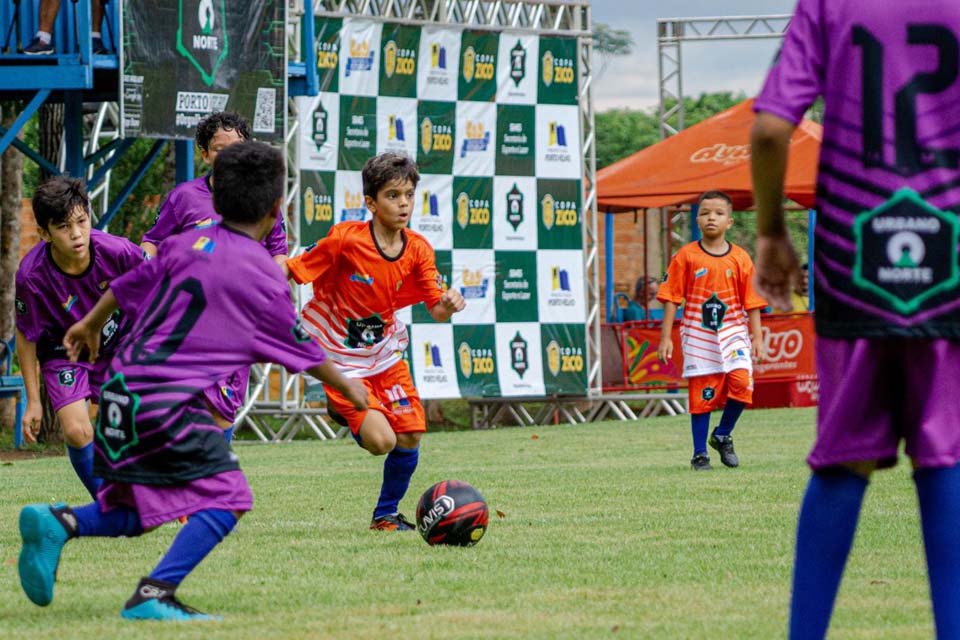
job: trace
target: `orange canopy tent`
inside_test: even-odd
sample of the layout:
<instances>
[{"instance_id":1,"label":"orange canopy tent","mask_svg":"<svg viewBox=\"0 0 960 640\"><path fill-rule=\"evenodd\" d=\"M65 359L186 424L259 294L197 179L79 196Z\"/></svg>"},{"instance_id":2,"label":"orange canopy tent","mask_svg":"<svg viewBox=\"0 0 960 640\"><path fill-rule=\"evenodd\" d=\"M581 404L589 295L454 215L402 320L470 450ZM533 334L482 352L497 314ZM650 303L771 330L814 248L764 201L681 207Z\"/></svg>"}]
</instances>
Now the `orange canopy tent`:
<instances>
[{"instance_id":1,"label":"orange canopy tent","mask_svg":"<svg viewBox=\"0 0 960 640\"><path fill-rule=\"evenodd\" d=\"M727 193L734 199L734 209L742 210L752 206L752 182L750 172L749 135L754 122L753 99L749 99L658 143L640 151L597 172L598 207L602 210L625 211L696 202L700 194L707 190L718 189ZM815 182L822 126L804 119L792 135L784 193L788 198L807 208L814 207Z\"/></svg>"}]
</instances>

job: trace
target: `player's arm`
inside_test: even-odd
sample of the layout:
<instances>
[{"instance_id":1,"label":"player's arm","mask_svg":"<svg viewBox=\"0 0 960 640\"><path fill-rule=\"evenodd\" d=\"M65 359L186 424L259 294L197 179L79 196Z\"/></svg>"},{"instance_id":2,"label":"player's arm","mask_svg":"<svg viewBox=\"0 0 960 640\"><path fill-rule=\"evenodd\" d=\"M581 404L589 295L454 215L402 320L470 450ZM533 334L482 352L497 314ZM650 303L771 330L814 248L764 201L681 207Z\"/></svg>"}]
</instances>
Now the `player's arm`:
<instances>
[{"instance_id":1,"label":"player's arm","mask_svg":"<svg viewBox=\"0 0 960 640\"><path fill-rule=\"evenodd\" d=\"M26 441L30 443L36 443L36 435L43 416L43 410L40 397L39 378L39 368L35 343L30 340L17 328L16 335L17 354L26 391L26 407L22 420L22 432Z\"/></svg>"},{"instance_id":2,"label":"player's arm","mask_svg":"<svg viewBox=\"0 0 960 640\"><path fill-rule=\"evenodd\" d=\"M662 322L660 343L657 351L659 360L665 363L672 359L673 354L672 331L677 309L677 304L670 301L664 301L664 313Z\"/></svg>"},{"instance_id":3,"label":"player's arm","mask_svg":"<svg viewBox=\"0 0 960 640\"><path fill-rule=\"evenodd\" d=\"M761 309L755 308L748 311L748 319L751 337L751 347L752 357L754 362L759 362L766 357L765 344L763 337L761 323Z\"/></svg>"},{"instance_id":4,"label":"player's arm","mask_svg":"<svg viewBox=\"0 0 960 640\"><path fill-rule=\"evenodd\" d=\"M145 240L141 242L140 247L145 255L151 258L155 258L158 252L158 246L148 241Z\"/></svg>"},{"instance_id":5,"label":"player's arm","mask_svg":"<svg viewBox=\"0 0 960 640\"><path fill-rule=\"evenodd\" d=\"M465 301L461 293L455 289L449 288L444 291L439 301L428 310L434 321L439 322L445 322L450 319L453 313L461 311L465 308Z\"/></svg>"},{"instance_id":6,"label":"player's arm","mask_svg":"<svg viewBox=\"0 0 960 640\"><path fill-rule=\"evenodd\" d=\"M774 308L791 309L791 293L801 274L796 253L788 234L783 210L784 186L790 138L795 127L793 123L777 115L761 111L757 116L751 135L751 164L755 204L757 208L757 235L755 256L756 284L758 291Z\"/></svg>"},{"instance_id":7,"label":"player's arm","mask_svg":"<svg viewBox=\"0 0 960 640\"><path fill-rule=\"evenodd\" d=\"M297 284L306 284L323 278L331 272L338 260L341 244L339 234L336 224L327 237L319 241L310 249L292 258L285 260L284 265L288 278L292 278Z\"/></svg>"},{"instance_id":8,"label":"player's arm","mask_svg":"<svg viewBox=\"0 0 960 640\"><path fill-rule=\"evenodd\" d=\"M367 398L367 390L365 386L359 379L346 378L329 359L322 363L306 370L310 374L336 390L349 400L359 412L368 409Z\"/></svg>"},{"instance_id":9,"label":"player's arm","mask_svg":"<svg viewBox=\"0 0 960 640\"><path fill-rule=\"evenodd\" d=\"M93 308L79 321L68 329L63 340L63 344L71 361L76 362L84 348L89 349L89 362L94 363L99 353L101 329L108 319L119 307L119 303L112 290L108 289Z\"/></svg>"}]
</instances>

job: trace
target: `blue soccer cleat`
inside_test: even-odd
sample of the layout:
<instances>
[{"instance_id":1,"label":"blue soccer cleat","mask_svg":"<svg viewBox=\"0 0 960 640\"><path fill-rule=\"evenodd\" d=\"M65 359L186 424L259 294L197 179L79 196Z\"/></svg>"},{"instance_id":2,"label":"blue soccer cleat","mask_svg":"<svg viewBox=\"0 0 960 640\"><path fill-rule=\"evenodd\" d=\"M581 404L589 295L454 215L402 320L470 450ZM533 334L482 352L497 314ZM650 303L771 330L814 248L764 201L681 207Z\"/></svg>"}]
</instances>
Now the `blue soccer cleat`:
<instances>
[{"instance_id":1,"label":"blue soccer cleat","mask_svg":"<svg viewBox=\"0 0 960 640\"><path fill-rule=\"evenodd\" d=\"M18 568L21 586L29 599L38 606L47 606L53 600L53 590L62 549L68 539L76 535L76 520L71 510L64 505L35 504L26 506L20 511L19 528L22 540L22 549L19 557Z\"/></svg>"},{"instance_id":2,"label":"blue soccer cleat","mask_svg":"<svg viewBox=\"0 0 960 640\"><path fill-rule=\"evenodd\" d=\"M222 617L202 613L180 602L175 596L177 585L168 582L146 578L142 578L134 594L126 603L121 613L122 618L132 620L200 621L221 621Z\"/></svg>"}]
</instances>

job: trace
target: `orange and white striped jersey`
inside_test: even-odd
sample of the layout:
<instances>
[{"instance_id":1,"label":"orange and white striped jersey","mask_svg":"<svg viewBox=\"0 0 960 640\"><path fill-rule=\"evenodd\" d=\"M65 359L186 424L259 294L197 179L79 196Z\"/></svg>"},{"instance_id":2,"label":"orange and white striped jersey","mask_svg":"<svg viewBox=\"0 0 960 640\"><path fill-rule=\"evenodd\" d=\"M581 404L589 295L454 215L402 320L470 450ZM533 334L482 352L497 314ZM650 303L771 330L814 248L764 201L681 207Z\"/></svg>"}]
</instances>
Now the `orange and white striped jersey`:
<instances>
[{"instance_id":1,"label":"orange and white striped jersey","mask_svg":"<svg viewBox=\"0 0 960 640\"><path fill-rule=\"evenodd\" d=\"M684 366L683 376L687 378L742 369L752 370L749 330L747 311L767 307L767 302L757 294L753 286L754 268L751 258L743 249L730 243L728 251L722 255L711 255L696 241L682 247L671 260L667 273L658 290L657 300L683 305L682 314L679 320Z\"/></svg>"},{"instance_id":2,"label":"orange and white striped jersey","mask_svg":"<svg viewBox=\"0 0 960 640\"><path fill-rule=\"evenodd\" d=\"M348 221L334 225L327 236L304 253L286 262L297 283L313 282L314 296L302 311L305 329L315 337L342 373L348 377L363 378L385 371L400 360L409 340L405 325L394 317L398 309L421 302L431 307L439 301L443 290L442 281L436 268L434 250L423 236L409 229L403 230L403 248L398 256L390 258L382 253L374 238L372 222Z\"/></svg>"}]
</instances>

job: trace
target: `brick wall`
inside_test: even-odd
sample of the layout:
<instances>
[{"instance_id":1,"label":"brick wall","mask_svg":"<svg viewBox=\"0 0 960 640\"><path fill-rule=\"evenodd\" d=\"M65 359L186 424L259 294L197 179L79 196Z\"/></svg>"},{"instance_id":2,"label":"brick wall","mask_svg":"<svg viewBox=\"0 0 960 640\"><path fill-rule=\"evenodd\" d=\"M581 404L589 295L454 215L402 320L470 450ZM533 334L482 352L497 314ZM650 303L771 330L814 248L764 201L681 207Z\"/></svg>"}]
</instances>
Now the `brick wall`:
<instances>
[{"instance_id":1,"label":"brick wall","mask_svg":"<svg viewBox=\"0 0 960 640\"><path fill-rule=\"evenodd\" d=\"M30 199L22 199L21 224L20 259L22 259L30 249L40 242L40 238L37 232L37 226L34 218Z\"/></svg>"},{"instance_id":2,"label":"brick wall","mask_svg":"<svg viewBox=\"0 0 960 640\"><path fill-rule=\"evenodd\" d=\"M614 215L614 293L624 293L631 297L636 280L644 271L644 233L643 212L636 213L628 212ZM661 277L663 269L660 258L658 218L654 219L658 214L658 210L651 210L647 215L651 217L647 225L651 236L651 245L647 249L648 274ZM598 235L600 247L599 265L600 291L601 305L604 311L603 318L607 317L605 304L606 296L606 259L605 238L606 216L603 211L598 211Z\"/></svg>"}]
</instances>

